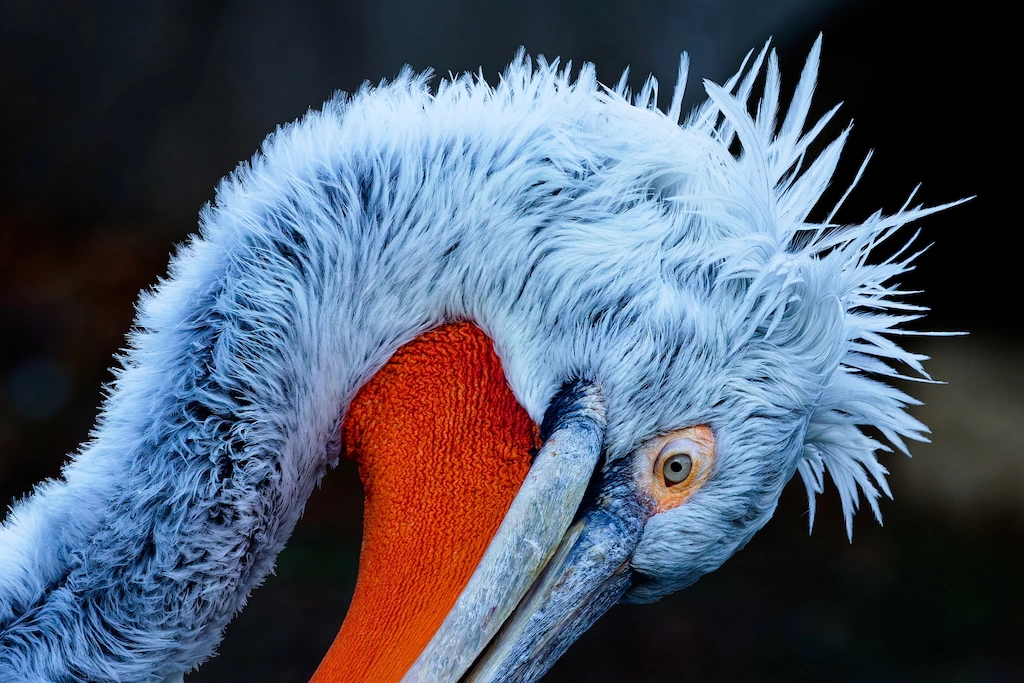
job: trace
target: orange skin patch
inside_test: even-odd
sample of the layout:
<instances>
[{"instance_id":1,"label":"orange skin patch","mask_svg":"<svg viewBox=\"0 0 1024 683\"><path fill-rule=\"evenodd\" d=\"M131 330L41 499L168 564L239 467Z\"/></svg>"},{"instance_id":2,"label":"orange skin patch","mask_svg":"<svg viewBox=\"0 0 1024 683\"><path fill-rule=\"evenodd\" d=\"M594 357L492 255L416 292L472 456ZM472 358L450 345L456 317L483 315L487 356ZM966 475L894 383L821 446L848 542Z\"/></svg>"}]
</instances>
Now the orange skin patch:
<instances>
[{"instance_id":1,"label":"orange skin patch","mask_svg":"<svg viewBox=\"0 0 1024 683\"><path fill-rule=\"evenodd\" d=\"M312 679L312 683L398 682L423 650L461 594L507 512L528 471L538 444L537 428L511 393L490 339L469 322L442 326L403 346L357 395L350 407L342 430L346 456L356 459L365 491L364 527L358 577L349 611L338 635Z\"/></svg>"}]
</instances>

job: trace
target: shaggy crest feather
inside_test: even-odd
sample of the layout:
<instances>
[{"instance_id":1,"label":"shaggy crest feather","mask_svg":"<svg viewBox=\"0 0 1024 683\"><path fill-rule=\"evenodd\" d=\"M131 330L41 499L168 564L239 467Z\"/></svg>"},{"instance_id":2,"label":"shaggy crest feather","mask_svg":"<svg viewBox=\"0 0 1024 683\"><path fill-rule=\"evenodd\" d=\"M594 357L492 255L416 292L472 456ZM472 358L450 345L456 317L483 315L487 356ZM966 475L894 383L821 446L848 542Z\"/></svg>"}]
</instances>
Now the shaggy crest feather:
<instances>
[{"instance_id":1,"label":"shaggy crest feather","mask_svg":"<svg viewBox=\"0 0 1024 683\"><path fill-rule=\"evenodd\" d=\"M840 322L847 345L835 347L840 358L821 359L834 368L808 424L802 456L797 466L808 493L810 526L815 516L815 494L823 492L823 474L827 470L839 492L849 537L862 492L879 523L882 516L877 504L879 491L892 498L885 476L889 472L876 460L875 451L889 449L864 435L858 427L875 427L904 454L908 452L901 437L926 442L927 427L904 412L905 407L919 402L869 375L931 380L919 362L927 358L900 348L884 335L908 333L898 326L917 319L926 309L899 301L901 290L884 285L908 270L919 253L905 254L917 234L898 252L879 265L866 261L873 249L905 224L959 203L926 208L904 206L890 217L876 214L863 224L840 226L831 221L861 177L871 155L865 159L856 176L823 223L808 223L807 218L831 180L850 129L846 129L804 170L807 149L838 109L838 105L823 115L806 134L803 130L815 84L821 45L820 35L809 55L783 123L776 133L776 114L779 106L780 74L775 50L770 51L764 93L753 118L747 112L748 98L767 51L767 44L736 88L739 73L723 87L705 80L709 101L691 117L692 125L717 138L727 150L738 135L742 151L734 163L739 188L769 191L744 193L745 210L763 212L764 221L754 221L770 230L763 241L741 236L709 251L711 258L725 265L721 280L746 279L746 296L735 316L744 319L751 336L762 328L764 340L770 338L785 308L809 293L797 293L797 285L806 285L795 263L812 258L825 272L820 294L835 298L844 318ZM895 371L886 361L905 364L919 376L907 377ZM911 311L912 315L887 315L886 311Z\"/></svg>"},{"instance_id":2,"label":"shaggy crest feather","mask_svg":"<svg viewBox=\"0 0 1024 683\"><path fill-rule=\"evenodd\" d=\"M783 485L798 471L807 489L812 514L827 471L839 491L848 530L862 495L879 519L878 496L890 494L868 426L905 452L904 439L923 440L927 429L904 411L914 400L879 379L901 376L900 365L927 381L921 359L890 340L923 310L901 302L892 280L912 266L906 249L878 264L867 256L901 226L947 207L907 208L846 227L807 219L835 172L848 129L812 160L807 151L835 110L805 130L821 47L818 39L784 115L780 113L778 57L766 46L722 86L704 82L709 100L678 124L688 63L684 54L667 115L657 110L658 82L649 78L631 104L625 76L614 89L601 87L590 64L571 82L569 68L518 54L495 88L470 74L443 80L431 94L427 74L404 70L395 81L337 98L268 137L261 152L220 184L215 203L202 211L202 231L172 260L169 277L139 299L137 323L91 439L68 463L61 479L46 482L14 506L0 530L0 681L158 681L184 673L212 655L226 624L272 568L312 489L338 454L338 425L353 394L404 342L449 319L471 319L493 338L516 397L536 421L564 379L580 375L600 382L608 401L607 458L614 462L656 434L695 423L713 426L720 450L713 478L687 505L651 517L631 564L639 577L628 599L653 600L716 568L770 518ZM750 97L763 70L765 90L751 113Z\"/></svg>"}]
</instances>

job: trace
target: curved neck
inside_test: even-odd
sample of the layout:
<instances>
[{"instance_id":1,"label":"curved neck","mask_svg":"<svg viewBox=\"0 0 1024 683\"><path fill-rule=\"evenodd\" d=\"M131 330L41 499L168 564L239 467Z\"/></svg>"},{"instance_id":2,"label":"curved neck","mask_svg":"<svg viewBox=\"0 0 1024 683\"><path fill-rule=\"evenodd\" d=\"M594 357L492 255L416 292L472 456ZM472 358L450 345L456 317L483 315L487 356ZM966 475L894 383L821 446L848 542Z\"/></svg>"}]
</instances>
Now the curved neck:
<instances>
[{"instance_id":1,"label":"curved neck","mask_svg":"<svg viewBox=\"0 0 1024 683\"><path fill-rule=\"evenodd\" d=\"M472 317L497 336L517 298L495 313L495 287L522 292L526 268L517 277L504 277L536 219L517 205L525 196L553 197L542 181L558 173L509 146L487 144L500 157L487 162L467 153L435 168L432 153L393 149L397 141L381 126L380 137L356 146L338 143L342 124L327 113L280 134L262 156L220 186L216 204L203 211L203 235L183 247L171 263L170 277L140 301L135 329L93 437L64 471L65 480L45 484L0 527L0 641L0 678L4 678L4 642L29 642L22 666L49 681L68 677L104 678L113 670L126 681L191 667L212 655L226 625L273 566L317 482L340 451L341 418L356 392L405 342L453 317ZM73 585L85 596L114 593L118 612L94 619L95 604L62 601L56 588ZM66 654L64 624L76 624L84 642L110 643L109 652L133 652L129 659L95 652ZM523 176L522 192L488 171L518 165L539 169ZM413 137L413 144L432 144L430 137ZM464 197L480 198L466 208Z\"/></svg>"}]
</instances>

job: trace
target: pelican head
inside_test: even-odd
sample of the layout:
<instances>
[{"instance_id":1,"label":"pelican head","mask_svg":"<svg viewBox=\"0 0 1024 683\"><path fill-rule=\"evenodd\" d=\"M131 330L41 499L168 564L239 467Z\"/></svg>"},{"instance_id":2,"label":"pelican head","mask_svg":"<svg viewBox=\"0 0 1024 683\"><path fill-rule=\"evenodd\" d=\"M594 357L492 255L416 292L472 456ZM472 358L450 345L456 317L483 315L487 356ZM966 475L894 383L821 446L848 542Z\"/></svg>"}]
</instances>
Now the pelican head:
<instances>
[{"instance_id":1,"label":"pelican head","mask_svg":"<svg viewBox=\"0 0 1024 683\"><path fill-rule=\"evenodd\" d=\"M667 113L657 109L657 83L652 77L633 99L625 85L605 89L587 64L572 81L569 69L518 55L495 88L468 74L428 87L429 75L404 71L395 81L337 98L271 135L256 156L223 181L201 217L201 230L172 260L168 277L140 298L137 319L94 432L55 479L15 504L0 531L0 681L172 681L211 657L227 624L274 565L317 482L340 456L356 459L366 487L366 526L356 596L336 641L313 677L317 681L534 681L613 603L654 601L717 568L769 520L785 484L799 472L813 509L827 470L838 489L848 528L862 495L878 518L878 497L889 493L873 433L900 449L927 430L904 410L914 400L885 382L905 371L927 380L921 360L892 341L923 310L903 302L893 279L908 270L914 253L871 259L872 249L904 225L941 208L908 207L852 225L834 223L835 208L810 217L835 170L848 129L814 156L808 150L835 111L807 125L821 41L815 43L788 108L780 112L778 59L765 47L722 86L705 82L708 100L680 122L686 57ZM753 81L765 70L764 91L752 107Z\"/></svg>"}]
</instances>

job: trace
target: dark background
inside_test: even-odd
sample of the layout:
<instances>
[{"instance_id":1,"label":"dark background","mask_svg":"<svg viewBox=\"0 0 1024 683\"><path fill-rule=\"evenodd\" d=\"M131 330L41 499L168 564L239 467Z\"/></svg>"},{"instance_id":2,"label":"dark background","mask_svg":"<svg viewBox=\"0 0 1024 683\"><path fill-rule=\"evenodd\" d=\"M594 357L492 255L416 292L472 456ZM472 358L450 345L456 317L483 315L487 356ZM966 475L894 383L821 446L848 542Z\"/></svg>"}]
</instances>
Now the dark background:
<instances>
[{"instance_id":1,"label":"dark background","mask_svg":"<svg viewBox=\"0 0 1024 683\"><path fill-rule=\"evenodd\" d=\"M88 435L111 360L129 326L136 292L164 273L169 250L195 228L196 214L222 176L253 152L275 125L295 119L333 93L394 76L404 64L444 74L480 68L491 82L521 44L531 53L596 63L601 81L613 83L628 64L634 89L650 71L658 75L666 104L681 49L693 57L687 103L699 102L701 77L721 82L735 70L745 52L773 35L783 66L784 88L791 89L816 33L826 34L816 112L845 100L833 136L850 117L857 121L839 177L849 180L866 151L877 150L867 175L839 218L861 220L879 207L894 211L920 181L919 201L933 205L977 194L971 203L923 221L923 243L935 243L903 284L927 292L913 299L931 306L930 329L971 331L970 337L914 342L935 359L928 368L949 386L913 388L927 403L917 414L934 428L934 444L915 447L915 460L883 455L897 500L883 504L885 529L860 514L853 545L846 541L836 495L822 496L814 536L807 536L806 502L799 482L789 486L775 518L743 552L695 586L652 606L617 606L571 649L546 680L1024 681L1023 574L1024 564L1024 408L1016 238L1021 222L1008 208L1019 106L1012 104L1019 78L1010 76L1010 19L993 3L862 2L852 0L577 2L249 2L195 1L42 3L0 2L0 123L6 136L0 153L0 508L43 478L57 475L63 459ZM221 653L187 681L306 681L340 624L354 579L360 532L361 491L351 468L344 465L326 478L272 577L228 630Z\"/></svg>"}]
</instances>

